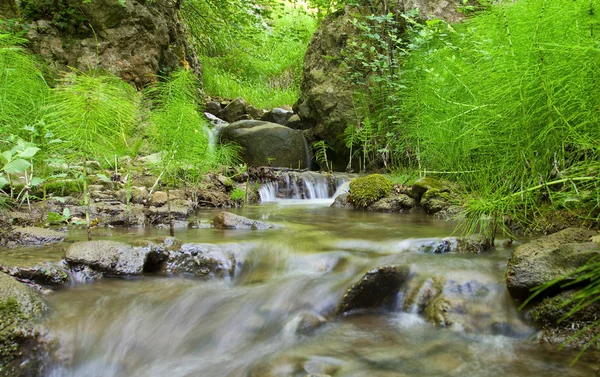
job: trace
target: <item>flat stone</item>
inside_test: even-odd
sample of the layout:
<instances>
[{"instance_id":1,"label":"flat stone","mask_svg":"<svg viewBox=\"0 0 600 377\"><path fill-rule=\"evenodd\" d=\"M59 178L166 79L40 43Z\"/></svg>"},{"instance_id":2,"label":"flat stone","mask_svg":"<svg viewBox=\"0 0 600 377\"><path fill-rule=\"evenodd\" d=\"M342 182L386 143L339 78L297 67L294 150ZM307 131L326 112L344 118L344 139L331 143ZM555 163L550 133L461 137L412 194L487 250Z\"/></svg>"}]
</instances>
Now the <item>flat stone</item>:
<instances>
[{"instance_id":1,"label":"flat stone","mask_svg":"<svg viewBox=\"0 0 600 377\"><path fill-rule=\"evenodd\" d=\"M110 275L120 276L125 275L138 275L142 273L147 256L147 250L143 248L134 248L131 246L120 242L104 240L95 241L79 242L73 244L67 249L65 258L70 265L85 265L97 271Z\"/></svg>"},{"instance_id":2,"label":"flat stone","mask_svg":"<svg viewBox=\"0 0 600 377\"><path fill-rule=\"evenodd\" d=\"M14 236L14 240L17 244L22 245L41 245L54 243L61 242L66 238L66 234L64 233L48 229L35 227L23 227L21 228L16 228L13 230Z\"/></svg>"},{"instance_id":3,"label":"flat stone","mask_svg":"<svg viewBox=\"0 0 600 377\"><path fill-rule=\"evenodd\" d=\"M269 224L264 222L252 220L229 212L222 212L213 218L213 226L218 229L248 229L257 230L272 229L276 227L272 224Z\"/></svg>"}]
</instances>

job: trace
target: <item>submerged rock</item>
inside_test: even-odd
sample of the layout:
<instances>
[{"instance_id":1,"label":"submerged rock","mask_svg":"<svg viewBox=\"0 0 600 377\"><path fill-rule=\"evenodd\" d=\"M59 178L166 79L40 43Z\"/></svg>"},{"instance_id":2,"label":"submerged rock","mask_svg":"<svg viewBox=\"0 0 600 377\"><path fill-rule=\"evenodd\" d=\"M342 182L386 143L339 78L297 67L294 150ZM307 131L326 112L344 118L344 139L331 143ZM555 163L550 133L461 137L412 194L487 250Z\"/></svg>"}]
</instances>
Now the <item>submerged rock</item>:
<instances>
[{"instance_id":1,"label":"submerged rock","mask_svg":"<svg viewBox=\"0 0 600 377\"><path fill-rule=\"evenodd\" d=\"M431 245L426 245L425 250L438 254L451 252L460 253L476 253L476 254L492 250L493 246L488 238L480 234L476 234L463 237L447 237Z\"/></svg>"},{"instance_id":2,"label":"submerged rock","mask_svg":"<svg viewBox=\"0 0 600 377\"><path fill-rule=\"evenodd\" d=\"M1 376L22 377L41 376L43 365L47 352L47 346L44 342L44 335L39 327L35 326L35 321L43 316L49 309L34 289L21 283L4 273L0 273L0 372Z\"/></svg>"},{"instance_id":3,"label":"submerged rock","mask_svg":"<svg viewBox=\"0 0 600 377\"><path fill-rule=\"evenodd\" d=\"M512 297L524 300L531 294L531 289L557 278L573 272L584 265L588 261L600 253L600 247L597 243L591 242L591 237L595 236L598 232L577 228L569 228L559 232L537 239L517 247L508 262L506 274L506 282L508 290ZM548 290L547 294L556 293L558 286L552 290Z\"/></svg>"},{"instance_id":4,"label":"submerged rock","mask_svg":"<svg viewBox=\"0 0 600 377\"><path fill-rule=\"evenodd\" d=\"M220 229L248 229L257 230L272 229L276 227L272 224L271 224L246 218L229 212L222 212L213 218L213 223L214 227Z\"/></svg>"},{"instance_id":5,"label":"submerged rock","mask_svg":"<svg viewBox=\"0 0 600 377\"><path fill-rule=\"evenodd\" d=\"M402 283L406 280L410 272L408 266L384 266L375 268L366 273L361 280L355 283L346 293L342 298L337 308L336 313L340 315L353 310L362 309L368 309L381 307L392 301L396 296Z\"/></svg>"},{"instance_id":6,"label":"submerged rock","mask_svg":"<svg viewBox=\"0 0 600 377\"><path fill-rule=\"evenodd\" d=\"M215 276L220 277L233 276L235 269L235 259L233 255L225 252L217 246L210 244L190 244L184 244L177 250L171 250L167 252L167 256L162 268L163 272L169 274L188 274L196 276Z\"/></svg>"},{"instance_id":7,"label":"submerged rock","mask_svg":"<svg viewBox=\"0 0 600 377\"><path fill-rule=\"evenodd\" d=\"M138 275L142 273L147 257L147 249L141 248L135 248L126 244L114 241L101 240L97 241L77 242L70 246L67 250L65 259L72 266L86 266L96 271L109 275L117 276Z\"/></svg>"},{"instance_id":8,"label":"submerged rock","mask_svg":"<svg viewBox=\"0 0 600 377\"><path fill-rule=\"evenodd\" d=\"M41 245L54 243L61 242L66 238L66 234L64 233L48 229L35 227L24 227L22 228L16 228L13 230L14 234L13 238L15 243L19 245Z\"/></svg>"},{"instance_id":9,"label":"submerged rock","mask_svg":"<svg viewBox=\"0 0 600 377\"><path fill-rule=\"evenodd\" d=\"M29 266L0 266L0 271L8 274L19 280L38 285L42 287L54 289L60 286L68 284L70 280L68 275L65 269L52 263L47 262L45 263L39 263Z\"/></svg>"}]
</instances>

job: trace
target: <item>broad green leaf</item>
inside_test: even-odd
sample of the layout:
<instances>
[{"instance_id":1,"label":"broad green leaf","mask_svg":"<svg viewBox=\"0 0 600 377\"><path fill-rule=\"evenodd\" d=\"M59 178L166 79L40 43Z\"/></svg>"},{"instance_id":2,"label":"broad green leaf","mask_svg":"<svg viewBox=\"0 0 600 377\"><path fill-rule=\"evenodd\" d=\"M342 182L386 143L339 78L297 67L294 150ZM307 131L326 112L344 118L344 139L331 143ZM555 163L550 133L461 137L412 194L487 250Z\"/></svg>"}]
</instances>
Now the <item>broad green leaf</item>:
<instances>
[{"instance_id":1,"label":"broad green leaf","mask_svg":"<svg viewBox=\"0 0 600 377\"><path fill-rule=\"evenodd\" d=\"M63 218L68 221L70 219L71 215L70 209L67 207L66 206L63 210Z\"/></svg>"},{"instance_id":2,"label":"broad green leaf","mask_svg":"<svg viewBox=\"0 0 600 377\"><path fill-rule=\"evenodd\" d=\"M33 187L37 186L41 184L45 181L43 178L37 177L33 177L30 182L30 186Z\"/></svg>"},{"instance_id":3,"label":"broad green leaf","mask_svg":"<svg viewBox=\"0 0 600 377\"><path fill-rule=\"evenodd\" d=\"M0 188L1 188L9 184L9 181L4 177L0 176Z\"/></svg>"},{"instance_id":4,"label":"broad green leaf","mask_svg":"<svg viewBox=\"0 0 600 377\"><path fill-rule=\"evenodd\" d=\"M31 165L29 162L23 159L15 159L4 166L3 171L9 174L14 174L21 173L27 170Z\"/></svg>"},{"instance_id":5,"label":"broad green leaf","mask_svg":"<svg viewBox=\"0 0 600 377\"><path fill-rule=\"evenodd\" d=\"M99 174L95 175L102 181L105 182L111 182L111 179L104 174Z\"/></svg>"},{"instance_id":6,"label":"broad green leaf","mask_svg":"<svg viewBox=\"0 0 600 377\"><path fill-rule=\"evenodd\" d=\"M29 159L35 156L40 149L41 148L33 147L27 147L26 149L19 153L18 154L17 156L20 158L27 159Z\"/></svg>"}]
</instances>

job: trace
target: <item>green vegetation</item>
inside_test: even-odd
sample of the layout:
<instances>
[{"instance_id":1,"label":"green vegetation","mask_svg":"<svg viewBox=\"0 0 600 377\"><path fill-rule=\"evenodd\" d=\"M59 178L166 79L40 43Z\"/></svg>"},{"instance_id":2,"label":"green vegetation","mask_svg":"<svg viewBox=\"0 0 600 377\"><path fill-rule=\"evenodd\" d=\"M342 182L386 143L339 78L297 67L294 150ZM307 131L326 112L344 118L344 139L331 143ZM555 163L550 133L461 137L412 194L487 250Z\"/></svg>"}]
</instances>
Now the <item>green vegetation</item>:
<instances>
[{"instance_id":1,"label":"green vegetation","mask_svg":"<svg viewBox=\"0 0 600 377\"><path fill-rule=\"evenodd\" d=\"M389 195L393 188L393 183L384 176L379 174L374 174L364 177L356 178L350 182L350 194L347 200L357 208L364 209L378 200Z\"/></svg>"},{"instance_id":2,"label":"green vegetation","mask_svg":"<svg viewBox=\"0 0 600 377\"><path fill-rule=\"evenodd\" d=\"M204 90L210 95L231 98L242 97L255 106L261 108L271 108L295 103L299 96L299 87L304 53L316 27L316 20L302 8L292 8L287 6L281 10L278 6L273 9L269 18L260 19L260 26L248 27L243 34L233 34L230 40L222 42L222 46L213 46L202 50Z\"/></svg>"}]
</instances>

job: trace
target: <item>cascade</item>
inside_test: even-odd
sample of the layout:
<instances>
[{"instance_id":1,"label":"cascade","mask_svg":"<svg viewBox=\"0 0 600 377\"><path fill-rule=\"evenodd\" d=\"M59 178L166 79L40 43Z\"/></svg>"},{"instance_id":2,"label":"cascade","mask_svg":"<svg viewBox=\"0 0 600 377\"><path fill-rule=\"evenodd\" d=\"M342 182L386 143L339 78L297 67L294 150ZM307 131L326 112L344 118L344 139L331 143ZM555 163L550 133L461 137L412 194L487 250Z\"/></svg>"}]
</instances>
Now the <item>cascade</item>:
<instances>
[{"instance_id":1,"label":"cascade","mask_svg":"<svg viewBox=\"0 0 600 377\"><path fill-rule=\"evenodd\" d=\"M261 202L270 202L287 199L300 200L331 199L343 192L343 188L347 187L347 183L350 179L346 174L323 174L315 172L290 172L282 172L281 176L277 179L263 184L259 189L259 194Z\"/></svg>"}]
</instances>

